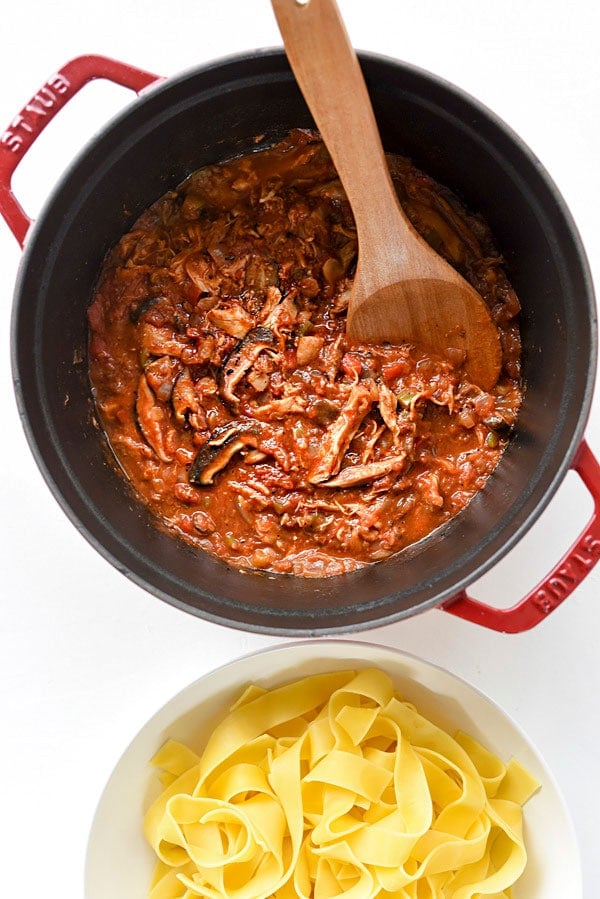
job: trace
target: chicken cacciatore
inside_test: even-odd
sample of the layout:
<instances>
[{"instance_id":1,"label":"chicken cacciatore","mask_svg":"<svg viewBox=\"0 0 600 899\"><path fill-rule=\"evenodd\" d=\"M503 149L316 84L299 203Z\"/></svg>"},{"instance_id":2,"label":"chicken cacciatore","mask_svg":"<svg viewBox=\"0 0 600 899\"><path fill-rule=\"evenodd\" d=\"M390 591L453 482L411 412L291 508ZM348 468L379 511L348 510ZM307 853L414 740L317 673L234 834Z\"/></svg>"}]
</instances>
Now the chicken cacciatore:
<instances>
[{"instance_id":1,"label":"chicken cacciatore","mask_svg":"<svg viewBox=\"0 0 600 899\"><path fill-rule=\"evenodd\" d=\"M317 133L297 130L275 146L196 171L147 210L107 257L89 310L91 379L99 421L120 467L160 525L233 566L315 577L335 575L385 559L419 540L458 513L486 483L509 440L521 401L519 303L485 222L466 211L456 197L402 157L387 157L399 198L416 228L482 295L499 330L503 352L503 370L497 385L487 393L468 381L460 358L450 347L444 359L411 344L354 345L345 335L345 319L357 254L357 237L351 210L330 159Z\"/></svg>"}]
</instances>

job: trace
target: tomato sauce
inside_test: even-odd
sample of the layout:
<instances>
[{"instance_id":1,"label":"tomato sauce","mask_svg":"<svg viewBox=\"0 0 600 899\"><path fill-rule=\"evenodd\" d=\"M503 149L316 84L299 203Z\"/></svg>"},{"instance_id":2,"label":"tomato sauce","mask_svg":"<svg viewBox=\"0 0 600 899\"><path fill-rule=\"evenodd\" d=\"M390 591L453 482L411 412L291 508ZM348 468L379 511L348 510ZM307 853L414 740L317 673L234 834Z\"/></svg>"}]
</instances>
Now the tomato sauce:
<instances>
[{"instance_id":1,"label":"tomato sauce","mask_svg":"<svg viewBox=\"0 0 600 899\"><path fill-rule=\"evenodd\" d=\"M100 422L121 469L158 521L187 541L239 568L253 568L304 576L329 576L386 558L427 535L461 510L490 477L509 439L521 403L519 305L485 222L465 210L454 195L400 157L387 157L399 198L418 231L469 280L487 302L503 343L503 369L497 385L487 393L470 383L458 358L440 358L413 344L356 345L345 337L345 317L357 255L357 237L351 210L326 150L316 133L296 130L276 146L197 171L147 210L107 257L89 311L90 375Z\"/></svg>"}]
</instances>

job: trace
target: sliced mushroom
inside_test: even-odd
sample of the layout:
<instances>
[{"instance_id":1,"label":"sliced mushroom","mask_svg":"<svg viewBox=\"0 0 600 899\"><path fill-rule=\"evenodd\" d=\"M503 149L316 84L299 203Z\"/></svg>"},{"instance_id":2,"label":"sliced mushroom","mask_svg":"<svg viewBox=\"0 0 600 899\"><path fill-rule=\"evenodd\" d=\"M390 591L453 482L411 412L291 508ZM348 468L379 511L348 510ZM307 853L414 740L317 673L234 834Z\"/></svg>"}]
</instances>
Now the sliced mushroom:
<instances>
[{"instance_id":1,"label":"sliced mushroom","mask_svg":"<svg viewBox=\"0 0 600 899\"><path fill-rule=\"evenodd\" d=\"M402 453L376 462L365 464L350 466L340 472L338 476L320 485L324 487L337 488L345 488L355 486L376 479L392 472L398 471L404 466L407 453Z\"/></svg>"},{"instance_id":2,"label":"sliced mushroom","mask_svg":"<svg viewBox=\"0 0 600 899\"><path fill-rule=\"evenodd\" d=\"M215 446L221 446L232 436L239 433L246 433L250 432L259 435L261 431L262 426L250 419L235 419L217 427L213 430L209 438L208 443Z\"/></svg>"},{"instance_id":3,"label":"sliced mushroom","mask_svg":"<svg viewBox=\"0 0 600 899\"><path fill-rule=\"evenodd\" d=\"M215 476L224 469L234 456L248 444L241 437L233 435L219 447L207 443L198 453L188 475L190 483L196 486L209 486L213 484Z\"/></svg>"},{"instance_id":4,"label":"sliced mushroom","mask_svg":"<svg viewBox=\"0 0 600 899\"><path fill-rule=\"evenodd\" d=\"M505 437L512 431L514 424L509 421L503 416L496 413L492 413L484 419L484 424L492 431L501 436Z\"/></svg>"},{"instance_id":5,"label":"sliced mushroom","mask_svg":"<svg viewBox=\"0 0 600 899\"><path fill-rule=\"evenodd\" d=\"M189 472L188 478L191 484L198 486L209 486L213 484L215 476L226 467L236 454L242 450L249 447L253 449L257 448L260 438L258 434L246 433L230 429L229 435L216 443L210 441L201 448Z\"/></svg>"},{"instance_id":6,"label":"sliced mushroom","mask_svg":"<svg viewBox=\"0 0 600 899\"><path fill-rule=\"evenodd\" d=\"M263 351L273 351L276 343L276 338L272 331L264 327L258 327L249 332L245 338L238 345L226 360L221 371L220 386L220 394L235 410L239 405L239 400L235 393L237 386L258 358Z\"/></svg>"},{"instance_id":7,"label":"sliced mushroom","mask_svg":"<svg viewBox=\"0 0 600 899\"><path fill-rule=\"evenodd\" d=\"M215 429L206 444L200 449L189 471L188 481L196 486L210 486L214 481L214 477L227 466L236 454L243 450L249 450L250 462L255 463L262 458L253 451L258 451L262 454L274 457L284 471L289 470L289 459L281 444L281 432L264 423L248 419L237 419Z\"/></svg>"}]
</instances>

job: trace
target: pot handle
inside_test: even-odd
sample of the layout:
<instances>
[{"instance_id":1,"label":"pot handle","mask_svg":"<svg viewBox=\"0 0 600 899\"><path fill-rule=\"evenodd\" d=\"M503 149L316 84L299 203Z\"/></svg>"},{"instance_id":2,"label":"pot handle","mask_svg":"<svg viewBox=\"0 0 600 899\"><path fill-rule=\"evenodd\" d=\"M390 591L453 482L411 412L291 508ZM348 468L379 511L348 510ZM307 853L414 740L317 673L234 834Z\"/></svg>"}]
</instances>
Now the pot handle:
<instances>
[{"instance_id":1,"label":"pot handle","mask_svg":"<svg viewBox=\"0 0 600 899\"><path fill-rule=\"evenodd\" d=\"M465 590L452 599L442 603L440 607L449 613L499 632L508 633L519 633L532 628L543 620L566 599L585 578L600 559L600 465L586 442L582 441L571 466L576 471L594 499L594 510L587 525L568 551L546 576L517 604L507 609L498 609L472 599Z\"/></svg>"},{"instance_id":2,"label":"pot handle","mask_svg":"<svg viewBox=\"0 0 600 899\"><path fill-rule=\"evenodd\" d=\"M138 93L150 85L162 79L156 75L118 61L98 55L84 55L69 61L46 81L35 95L13 119L8 127L0 137L0 212L22 248L33 221L26 214L12 192L11 183L13 173L27 152L44 129L65 104L87 83L98 78L103 78L131 89Z\"/></svg>"}]
</instances>

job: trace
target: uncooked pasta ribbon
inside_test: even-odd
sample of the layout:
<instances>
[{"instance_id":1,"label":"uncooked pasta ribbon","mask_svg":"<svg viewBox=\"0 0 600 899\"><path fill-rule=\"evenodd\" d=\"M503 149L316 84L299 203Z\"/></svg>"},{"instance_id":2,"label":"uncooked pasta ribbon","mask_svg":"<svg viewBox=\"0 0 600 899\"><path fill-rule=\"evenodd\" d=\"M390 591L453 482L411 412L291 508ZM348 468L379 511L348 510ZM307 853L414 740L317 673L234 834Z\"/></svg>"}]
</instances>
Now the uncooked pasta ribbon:
<instances>
[{"instance_id":1,"label":"uncooked pasta ribbon","mask_svg":"<svg viewBox=\"0 0 600 899\"><path fill-rule=\"evenodd\" d=\"M161 772L162 792L145 814L144 833L157 858L149 899L334 899L342 894L346 899L440 899L511 899L513 885L523 871L527 860L523 837L522 806L540 786L515 759L506 764L463 732L451 736L398 696L389 676L378 668L313 675L270 690L251 685L209 736L200 755L175 740L168 740L151 761Z\"/></svg>"}]
</instances>

